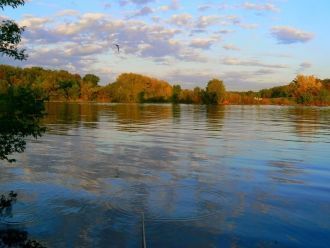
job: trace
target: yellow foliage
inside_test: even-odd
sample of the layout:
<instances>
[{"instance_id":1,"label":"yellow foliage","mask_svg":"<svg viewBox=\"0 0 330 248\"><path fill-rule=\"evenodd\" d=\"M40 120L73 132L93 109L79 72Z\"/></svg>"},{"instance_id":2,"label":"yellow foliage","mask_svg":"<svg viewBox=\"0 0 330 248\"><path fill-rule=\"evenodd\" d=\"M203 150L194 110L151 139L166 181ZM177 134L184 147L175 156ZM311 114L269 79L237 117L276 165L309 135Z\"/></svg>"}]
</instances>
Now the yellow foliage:
<instances>
[{"instance_id":1,"label":"yellow foliage","mask_svg":"<svg viewBox=\"0 0 330 248\"><path fill-rule=\"evenodd\" d=\"M110 85L111 90L111 94L113 101L118 102L129 102L127 103L141 102L151 100L161 100L166 101L170 99L172 95L172 86L167 83L167 82L160 80L137 74L131 73L124 73L117 78L116 82Z\"/></svg>"},{"instance_id":2,"label":"yellow foliage","mask_svg":"<svg viewBox=\"0 0 330 248\"><path fill-rule=\"evenodd\" d=\"M322 86L322 84L319 79L312 75L307 76L303 75L297 75L297 76L291 85L291 87L293 91L293 95L297 97L298 97L305 93L309 93L313 95L314 95L318 94Z\"/></svg>"}]
</instances>

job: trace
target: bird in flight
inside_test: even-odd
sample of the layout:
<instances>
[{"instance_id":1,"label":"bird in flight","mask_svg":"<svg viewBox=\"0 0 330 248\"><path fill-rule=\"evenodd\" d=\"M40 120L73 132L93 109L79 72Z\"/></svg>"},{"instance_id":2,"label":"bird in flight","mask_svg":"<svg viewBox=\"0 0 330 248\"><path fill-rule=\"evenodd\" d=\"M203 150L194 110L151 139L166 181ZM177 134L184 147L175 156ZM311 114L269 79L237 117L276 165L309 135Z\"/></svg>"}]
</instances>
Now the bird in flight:
<instances>
[{"instance_id":1,"label":"bird in flight","mask_svg":"<svg viewBox=\"0 0 330 248\"><path fill-rule=\"evenodd\" d=\"M118 53L120 52L120 48L119 44L113 44L116 46Z\"/></svg>"}]
</instances>

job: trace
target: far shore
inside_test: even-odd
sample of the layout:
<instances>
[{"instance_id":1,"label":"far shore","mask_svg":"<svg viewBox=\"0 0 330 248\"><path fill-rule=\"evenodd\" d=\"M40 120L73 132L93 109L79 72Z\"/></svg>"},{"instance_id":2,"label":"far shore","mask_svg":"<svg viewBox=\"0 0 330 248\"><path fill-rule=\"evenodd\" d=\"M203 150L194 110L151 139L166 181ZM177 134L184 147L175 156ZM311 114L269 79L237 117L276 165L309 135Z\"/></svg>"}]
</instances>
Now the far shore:
<instances>
[{"instance_id":1,"label":"far shore","mask_svg":"<svg viewBox=\"0 0 330 248\"><path fill-rule=\"evenodd\" d=\"M89 101L83 100L79 99L81 100L50 100L45 102L50 103L85 103L91 104L95 103L110 104L171 104L175 105L179 104L192 105L205 105L207 104L187 103L183 103L163 102L119 102L99 101ZM218 104L214 105L214 104L207 106L286 106L307 107L330 107L330 104L301 104L295 103L293 102L284 104L276 103L264 103L260 102L258 103L244 103L246 104L240 103L242 104L234 103L228 103ZM272 100L270 99L265 99L268 100Z\"/></svg>"}]
</instances>

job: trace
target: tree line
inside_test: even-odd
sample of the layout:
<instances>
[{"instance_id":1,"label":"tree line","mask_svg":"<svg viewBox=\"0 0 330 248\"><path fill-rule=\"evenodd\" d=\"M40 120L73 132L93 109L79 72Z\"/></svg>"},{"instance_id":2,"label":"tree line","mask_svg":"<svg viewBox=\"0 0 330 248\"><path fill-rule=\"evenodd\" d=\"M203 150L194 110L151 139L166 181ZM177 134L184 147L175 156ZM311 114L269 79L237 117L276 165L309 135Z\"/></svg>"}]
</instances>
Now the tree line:
<instances>
[{"instance_id":1,"label":"tree line","mask_svg":"<svg viewBox=\"0 0 330 248\"><path fill-rule=\"evenodd\" d=\"M316 105L330 105L330 79L321 80L312 75L304 76L306 75L298 75L291 83L287 85L274 87L269 89L263 89L258 92L258 96L268 99L285 99L289 101L293 101L299 104Z\"/></svg>"},{"instance_id":2,"label":"tree line","mask_svg":"<svg viewBox=\"0 0 330 248\"><path fill-rule=\"evenodd\" d=\"M256 91L238 92L226 91L223 81L217 79L213 79L206 83L205 88L196 87L193 89L183 89L179 84L171 85L168 82L143 75L132 73L122 73L114 82L104 86L99 86L100 78L93 74L87 74L83 76L63 70L50 70L39 67L26 68L22 68L5 65L0 65L0 93L5 93L7 89L13 86L18 87L24 86L32 89L41 98L53 101L90 101L107 102L130 103L175 103L198 104L275 104L288 105L295 104L318 105L330 105L330 79L321 80L313 76L299 75L289 84Z\"/></svg>"},{"instance_id":3,"label":"tree line","mask_svg":"<svg viewBox=\"0 0 330 248\"><path fill-rule=\"evenodd\" d=\"M166 103L187 103L210 104L221 104L225 101L226 91L223 81L216 79L210 80L206 85L205 90L197 87L192 90L182 89L180 85L171 85L165 81L142 75L133 73L122 73L114 82L104 86L99 86L100 78L93 74L87 74L83 76L63 70L48 70L40 67L24 68L15 67L7 65L0 65L0 94L5 92L12 87L27 87L34 90L40 98L46 99L52 101L93 101L108 102L131 103L146 103L151 102Z\"/></svg>"}]
</instances>

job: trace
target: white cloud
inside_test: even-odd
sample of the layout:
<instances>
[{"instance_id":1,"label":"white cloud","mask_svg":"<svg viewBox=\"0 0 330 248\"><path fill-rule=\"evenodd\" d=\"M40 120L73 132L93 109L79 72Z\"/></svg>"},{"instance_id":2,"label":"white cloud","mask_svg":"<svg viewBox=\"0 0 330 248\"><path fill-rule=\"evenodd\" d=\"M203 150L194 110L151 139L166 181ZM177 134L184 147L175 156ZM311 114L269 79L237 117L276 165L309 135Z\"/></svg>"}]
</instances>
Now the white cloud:
<instances>
[{"instance_id":1,"label":"white cloud","mask_svg":"<svg viewBox=\"0 0 330 248\"><path fill-rule=\"evenodd\" d=\"M227 15L226 17L225 15L223 22L222 20L222 24L227 25L231 24L236 25L240 24L241 22L240 17L236 15Z\"/></svg>"},{"instance_id":2,"label":"white cloud","mask_svg":"<svg viewBox=\"0 0 330 248\"><path fill-rule=\"evenodd\" d=\"M210 47L218 40L214 38L195 38L197 39L192 39L190 43L190 46L195 48L206 49L210 49Z\"/></svg>"},{"instance_id":3,"label":"white cloud","mask_svg":"<svg viewBox=\"0 0 330 248\"><path fill-rule=\"evenodd\" d=\"M307 42L314 38L314 34L312 33L303 31L292 27L284 26L276 26L271 28L271 33L278 41L278 43L283 44L303 43Z\"/></svg>"},{"instance_id":4,"label":"white cloud","mask_svg":"<svg viewBox=\"0 0 330 248\"><path fill-rule=\"evenodd\" d=\"M82 56L98 54L106 51L105 47L109 48L108 44L91 44L81 45L77 46L76 44L72 44L67 46L63 49L66 55L69 56Z\"/></svg>"},{"instance_id":5,"label":"white cloud","mask_svg":"<svg viewBox=\"0 0 330 248\"><path fill-rule=\"evenodd\" d=\"M266 84L260 78L264 76L269 79L269 75L275 72L268 69L262 69L255 71L228 71L220 73L215 73L209 70L198 71L193 69L189 70L185 70L175 69L163 76L165 79L173 84L176 83L184 84L186 88L192 89L197 86L201 88L204 88L209 80L216 78L223 80L227 90L258 90L262 88L269 87L269 85L278 85L274 82Z\"/></svg>"},{"instance_id":6,"label":"white cloud","mask_svg":"<svg viewBox=\"0 0 330 248\"><path fill-rule=\"evenodd\" d=\"M302 62L299 66L299 67L297 71L297 73L301 73L311 68L312 66L313 65L309 62Z\"/></svg>"},{"instance_id":7,"label":"white cloud","mask_svg":"<svg viewBox=\"0 0 330 248\"><path fill-rule=\"evenodd\" d=\"M257 67L261 67L279 69L288 68L288 66L287 65L279 64L269 64L261 62L257 60L242 60L238 58L228 57L224 59L223 60L223 64L227 65L238 66L244 66Z\"/></svg>"},{"instance_id":8,"label":"white cloud","mask_svg":"<svg viewBox=\"0 0 330 248\"><path fill-rule=\"evenodd\" d=\"M214 74L209 71L198 72L195 70L185 70L175 69L166 74L164 77L166 80L174 84L179 82L179 84L184 83L186 87L184 88L191 88L191 89L197 86L204 88L205 87L207 82L213 78L217 78L220 76Z\"/></svg>"},{"instance_id":9,"label":"white cloud","mask_svg":"<svg viewBox=\"0 0 330 248\"><path fill-rule=\"evenodd\" d=\"M184 14L172 15L172 16L169 21L172 24L174 24L178 26L189 26L191 23L193 16L189 14L183 13Z\"/></svg>"},{"instance_id":10,"label":"white cloud","mask_svg":"<svg viewBox=\"0 0 330 248\"><path fill-rule=\"evenodd\" d=\"M45 24L50 22L52 20L49 18L45 18L30 16L25 16L25 18L21 21L18 23L22 26L26 26L25 27L31 30L34 30L40 28L45 25Z\"/></svg>"},{"instance_id":11,"label":"white cloud","mask_svg":"<svg viewBox=\"0 0 330 248\"><path fill-rule=\"evenodd\" d=\"M124 6L130 3L130 4L143 5L156 1L154 0L120 0L119 2L121 6Z\"/></svg>"},{"instance_id":12,"label":"white cloud","mask_svg":"<svg viewBox=\"0 0 330 248\"><path fill-rule=\"evenodd\" d=\"M246 71L238 70L240 71L234 70L236 71L226 71L220 74L220 78L223 79L227 89L230 90L259 90L263 88L270 87L270 85L277 85L274 81L266 83L264 77L269 78L269 74L272 74L271 70L267 70L262 69L255 71Z\"/></svg>"},{"instance_id":13,"label":"white cloud","mask_svg":"<svg viewBox=\"0 0 330 248\"><path fill-rule=\"evenodd\" d=\"M246 2L242 4L242 6L244 9L260 11L266 11L277 12L280 10L273 4L269 3L263 4L259 4L247 2Z\"/></svg>"},{"instance_id":14,"label":"white cloud","mask_svg":"<svg viewBox=\"0 0 330 248\"><path fill-rule=\"evenodd\" d=\"M220 17L216 15L211 15L207 16L200 16L197 21L195 27L199 29L207 28L208 27L212 25L214 25L219 22Z\"/></svg>"},{"instance_id":15,"label":"white cloud","mask_svg":"<svg viewBox=\"0 0 330 248\"><path fill-rule=\"evenodd\" d=\"M223 45L223 48L226 50L239 51L240 49L240 48L232 44L225 44L227 45Z\"/></svg>"},{"instance_id":16,"label":"white cloud","mask_svg":"<svg viewBox=\"0 0 330 248\"><path fill-rule=\"evenodd\" d=\"M237 15L228 15L219 17L220 19L220 25L224 26L228 26L232 25L240 27L244 29L256 29L258 26L258 24L252 23L248 23L242 22L241 17Z\"/></svg>"},{"instance_id":17,"label":"white cloud","mask_svg":"<svg viewBox=\"0 0 330 248\"><path fill-rule=\"evenodd\" d=\"M201 11L205 11L210 9L211 7L211 5L207 4L203 5L202 5L198 7L198 10Z\"/></svg>"},{"instance_id":18,"label":"white cloud","mask_svg":"<svg viewBox=\"0 0 330 248\"><path fill-rule=\"evenodd\" d=\"M135 13L131 16L133 17L144 16L152 14L154 12L150 7L146 6L144 6L144 7L137 11L135 11Z\"/></svg>"},{"instance_id":19,"label":"white cloud","mask_svg":"<svg viewBox=\"0 0 330 248\"><path fill-rule=\"evenodd\" d=\"M57 13L56 16L60 16L58 17L65 16L76 16L80 14L80 12L76 10L70 9L67 9L63 10Z\"/></svg>"},{"instance_id":20,"label":"white cloud","mask_svg":"<svg viewBox=\"0 0 330 248\"><path fill-rule=\"evenodd\" d=\"M256 75L266 75L275 73L275 71L271 69L260 69L256 71L253 73Z\"/></svg>"},{"instance_id":21,"label":"white cloud","mask_svg":"<svg viewBox=\"0 0 330 248\"><path fill-rule=\"evenodd\" d=\"M226 29L222 29L218 31L215 33L220 34L228 34L236 32L233 30Z\"/></svg>"},{"instance_id":22,"label":"white cloud","mask_svg":"<svg viewBox=\"0 0 330 248\"><path fill-rule=\"evenodd\" d=\"M300 64L301 69L302 68L305 68L306 69L311 67L312 65L312 64L308 62L304 62Z\"/></svg>"},{"instance_id":23,"label":"white cloud","mask_svg":"<svg viewBox=\"0 0 330 248\"><path fill-rule=\"evenodd\" d=\"M159 10L160 9L162 11L171 11L179 9L180 5L179 6L179 1L177 0L172 0L170 4L168 5L164 5L160 6Z\"/></svg>"},{"instance_id":24,"label":"white cloud","mask_svg":"<svg viewBox=\"0 0 330 248\"><path fill-rule=\"evenodd\" d=\"M179 29L166 27L162 23L158 24L142 21L117 19L102 13L86 13L67 20L65 24L58 18L38 18L30 16L21 21L26 24L34 24L35 29L29 29L24 34L24 39L30 50L30 56L29 63L39 63L45 67L50 66L56 67L61 65L65 68L80 68L82 71L91 66L87 62L98 61L100 57L112 52L114 43L120 44L121 50L121 56L133 56L150 59L154 61L158 61L169 58L181 61L197 61L201 62L206 60L199 52L193 50L198 46L195 40L193 44L196 46L189 46L175 37L182 32ZM199 47L205 49L212 44L211 40L203 44L200 43ZM65 16L60 16L59 18L65 18Z\"/></svg>"}]
</instances>

